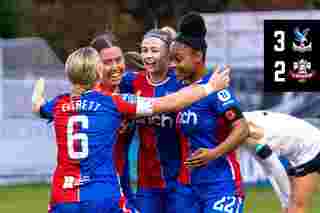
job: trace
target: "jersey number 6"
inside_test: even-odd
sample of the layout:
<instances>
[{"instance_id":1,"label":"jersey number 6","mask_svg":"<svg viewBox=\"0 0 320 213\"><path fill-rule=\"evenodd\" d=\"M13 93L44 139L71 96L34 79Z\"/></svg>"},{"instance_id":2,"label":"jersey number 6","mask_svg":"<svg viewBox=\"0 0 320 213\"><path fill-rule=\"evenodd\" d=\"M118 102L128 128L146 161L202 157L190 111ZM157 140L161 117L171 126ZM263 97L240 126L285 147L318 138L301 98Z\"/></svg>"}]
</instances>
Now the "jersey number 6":
<instances>
[{"instance_id":1,"label":"jersey number 6","mask_svg":"<svg viewBox=\"0 0 320 213\"><path fill-rule=\"evenodd\" d=\"M78 133L74 131L75 129L74 130L75 125L79 125L79 129L88 129L89 126L88 117L83 115L79 115L77 116L73 116L69 118L67 125L67 147L69 158L74 160L78 160L83 159L88 157L88 136L84 133ZM75 149L75 145L78 145L79 149ZM79 144L75 144L76 140Z\"/></svg>"}]
</instances>

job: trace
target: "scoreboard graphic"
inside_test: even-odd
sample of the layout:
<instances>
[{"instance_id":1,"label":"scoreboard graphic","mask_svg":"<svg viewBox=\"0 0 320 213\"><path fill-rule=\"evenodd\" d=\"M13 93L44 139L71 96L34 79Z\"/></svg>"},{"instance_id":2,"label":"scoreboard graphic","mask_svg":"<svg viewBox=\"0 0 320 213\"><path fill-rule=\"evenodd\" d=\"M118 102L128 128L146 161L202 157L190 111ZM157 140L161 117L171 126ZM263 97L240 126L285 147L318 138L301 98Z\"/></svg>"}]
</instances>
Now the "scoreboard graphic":
<instances>
[{"instance_id":1,"label":"scoreboard graphic","mask_svg":"<svg viewBox=\"0 0 320 213\"><path fill-rule=\"evenodd\" d=\"M320 56L319 51L320 29L320 20L264 20L264 91L267 92L305 92L320 91L320 78L319 74Z\"/></svg>"}]
</instances>

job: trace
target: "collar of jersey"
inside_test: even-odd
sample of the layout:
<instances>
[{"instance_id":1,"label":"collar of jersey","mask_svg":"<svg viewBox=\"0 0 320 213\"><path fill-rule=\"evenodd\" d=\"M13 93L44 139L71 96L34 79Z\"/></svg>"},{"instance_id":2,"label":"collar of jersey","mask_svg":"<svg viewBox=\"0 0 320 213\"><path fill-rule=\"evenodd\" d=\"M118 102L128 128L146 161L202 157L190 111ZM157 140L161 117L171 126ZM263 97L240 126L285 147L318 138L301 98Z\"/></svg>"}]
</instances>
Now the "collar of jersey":
<instances>
[{"instance_id":1,"label":"collar of jersey","mask_svg":"<svg viewBox=\"0 0 320 213\"><path fill-rule=\"evenodd\" d=\"M89 90L88 90L82 93L78 96L73 96L76 97L82 97L80 96L85 95L89 93L93 92L95 91L91 89ZM71 97L71 94L70 95Z\"/></svg>"},{"instance_id":2,"label":"collar of jersey","mask_svg":"<svg viewBox=\"0 0 320 213\"><path fill-rule=\"evenodd\" d=\"M169 81L170 79L170 78L168 75L166 79L158 83L153 83L150 78L148 73L146 71L146 77L148 84L149 84L155 87L158 86L162 85Z\"/></svg>"},{"instance_id":3,"label":"collar of jersey","mask_svg":"<svg viewBox=\"0 0 320 213\"><path fill-rule=\"evenodd\" d=\"M88 90L81 94L87 94L92 92L95 91L91 89L89 90Z\"/></svg>"}]
</instances>

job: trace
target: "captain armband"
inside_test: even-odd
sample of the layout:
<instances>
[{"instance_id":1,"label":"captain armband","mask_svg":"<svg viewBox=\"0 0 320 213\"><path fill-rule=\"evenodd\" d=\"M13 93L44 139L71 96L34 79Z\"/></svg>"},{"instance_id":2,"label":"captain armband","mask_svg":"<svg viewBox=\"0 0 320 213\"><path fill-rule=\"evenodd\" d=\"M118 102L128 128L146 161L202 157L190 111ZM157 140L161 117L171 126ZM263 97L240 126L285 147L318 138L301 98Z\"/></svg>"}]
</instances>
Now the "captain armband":
<instances>
[{"instance_id":1,"label":"captain armband","mask_svg":"<svg viewBox=\"0 0 320 213\"><path fill-rule=\"evenodd\" d=\"M244 117L241 110L239 108L235 107L231 107L231 108L224 112L223 116L226 121L231 124L236 121L240 119L244 118Z\"/></svg>"}]
</instances>

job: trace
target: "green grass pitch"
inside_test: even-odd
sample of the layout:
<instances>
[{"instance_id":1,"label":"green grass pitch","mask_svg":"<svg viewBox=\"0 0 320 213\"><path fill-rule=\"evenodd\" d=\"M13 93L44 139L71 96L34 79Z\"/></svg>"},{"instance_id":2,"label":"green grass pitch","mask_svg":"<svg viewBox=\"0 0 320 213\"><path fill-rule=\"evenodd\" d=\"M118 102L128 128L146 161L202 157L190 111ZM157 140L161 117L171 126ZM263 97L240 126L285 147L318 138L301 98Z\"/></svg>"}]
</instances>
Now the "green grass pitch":
<instances>
[{"instance_id":1,"label":"green grass pitch","mask_svg":"<svg viewBox=\"0 0 320 213\"><path fill-rule=\"evenodd\" d=\"M45 184L39 184L35 185L28 185L6 186L0 186L0 213L18 213L25 212L40 213L47 212L47 207L49 195L49 186ZM278 201L270 187L248 187L246 191L247 191L247 196L245 202L245 208L244 213L280 213L280 206ZM314 194L314 199L313 201L314 205L310 213L320 213L320 193Z\"/></svg>"}]
</instances>

